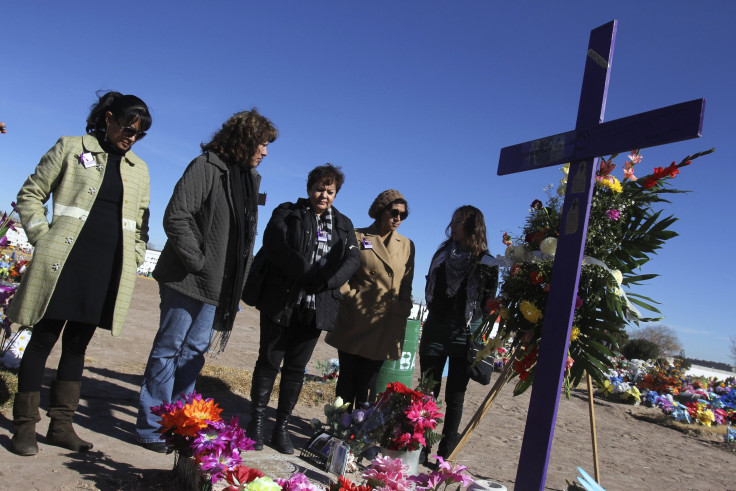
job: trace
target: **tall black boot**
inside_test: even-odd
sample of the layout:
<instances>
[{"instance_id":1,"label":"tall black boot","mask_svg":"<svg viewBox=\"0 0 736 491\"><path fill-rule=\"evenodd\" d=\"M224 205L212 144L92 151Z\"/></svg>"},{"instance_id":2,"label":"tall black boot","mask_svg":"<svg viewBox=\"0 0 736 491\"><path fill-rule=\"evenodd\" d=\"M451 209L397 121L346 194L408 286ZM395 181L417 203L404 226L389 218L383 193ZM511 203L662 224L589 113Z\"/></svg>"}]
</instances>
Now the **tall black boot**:
<instances>
[{"instance_id":1,"label":"tall black boot","mask_svg":"<svg viewBox=\"0 0 736 491\"><path fill-rule=\"evenodd\" d=\"M293 380L284 379L282 374L277 412L277 420L272 434L271 445L274 449L283 454L294 454L294 448L288 430L288 424L291 413L298 400L302 387L303 379Z\"/></svg>"},{"instance_id":2,"label":"tall black boot","mask_svg":"<svg viewBox=\"0 0 736 491\"><path fill-rule=\"evenodd\" d=\"M266 409L268 405L273 387L275 378L254 373L252 381L251 396L251 417L246 429L246 436L254 441L254 449L258 451L263 450L264 440L263 428L266 417Z\"/></svg>"},{"instance_id":3,"label":"tall black boot","mask_svg":"<svg viewBox=\"0 0 736 491\"><path fill-rule=\"evenodd\" d=\"M50 397L49 410L47 414L51 419L46 437L49 444L80 452L86 452L93 448L93 444L83 440L77 435L72 425L72 419L77 409L80 397L81 381L61 381L57 380L52 383Z\"/></svg>"},{"instance_id":4,"label":"tall black boot","mask_svg":"<svg viewBox=\"0 0 736 491\"><path fill-rule=\"evenodd\" d=\"M11 450L15 453L22 456L31 456L38 453L38 447L36 437L36 425L40 420L39 408L40 396L40 391L33 392L19 392L15 394L13 409L13 424L15 431L11 441Z\"/></svg>"},{"instance_id":5,"label":"tall black boot","mask_svg":"<svg viewBox=\"0 0 736 491\"><path fill-rule=\"evenodd\" d=\"M446 403L446 412L443 427L443 437L438 446L437 456L438 455L445 459L450 455L459 441L460 436L458 431L462 416L462 412L465 392L456 392L448 395Z\"/></svg>"}]
</instances>

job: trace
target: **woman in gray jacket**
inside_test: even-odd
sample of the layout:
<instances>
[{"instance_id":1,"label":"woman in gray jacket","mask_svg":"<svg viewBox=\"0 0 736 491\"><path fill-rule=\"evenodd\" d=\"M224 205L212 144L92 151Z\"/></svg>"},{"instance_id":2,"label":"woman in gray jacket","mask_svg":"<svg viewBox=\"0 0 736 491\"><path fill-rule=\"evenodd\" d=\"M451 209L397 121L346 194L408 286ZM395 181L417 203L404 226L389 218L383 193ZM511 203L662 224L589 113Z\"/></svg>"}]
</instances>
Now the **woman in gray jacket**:
<instances>
[{"instance_id":1,"label":"woman in gray jacket","mask_svg":"<svg viewBox=\"0 0 736 491\"><path fill-rule=\"evenodd\" d=\"M204 356L216 332L219 351L223 351L229 336L252 258L253 242L256 234L258 194L260 176L256 169L267 154L267 146L277 138L278 132L270 121L258 113L255 108L234 115L225 122L209 143L200 145L204 153L192 161L177 184L164 214L164 228L168 238L152 276L159 282L161 301L160 325L153 344L144 375L136 424L138 440L145 448L164 453L166 448L157 431L160 419L151 413L150 408L179 399L194 390L195 381L205 362Z\"/></svg>"}]
</instances>

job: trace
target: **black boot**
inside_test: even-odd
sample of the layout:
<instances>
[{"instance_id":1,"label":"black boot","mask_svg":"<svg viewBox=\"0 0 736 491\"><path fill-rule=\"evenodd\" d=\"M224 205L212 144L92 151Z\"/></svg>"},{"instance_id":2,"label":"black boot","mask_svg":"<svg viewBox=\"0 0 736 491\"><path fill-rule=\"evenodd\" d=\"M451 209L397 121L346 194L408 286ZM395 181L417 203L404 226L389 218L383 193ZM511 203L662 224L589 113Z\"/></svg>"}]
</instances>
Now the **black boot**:
<instances>
[{"instance_id":1,"label":"black boot","mask_svg":"<svg viewBox=\"0 0 736 491\"><path fill-rule=\"evenodd\" d=\"M282 375L279 392L279 398L277 410L277 417L276 424L273 431L271 441L271 446L280 453L289 454L294 454L294 447L290 439L288 428L288 424L291 413L298 400L302 388L303 378L295 379L294 380L284 379Z\"/></svg>"},{"instance_id":2,"label":"black boot","mask_svg":"<svg viewBox=\"0 0 736 491\"><path fill-rule=\"evenodd\" d=\"M443 458L443 459L447 459L454 449L459 441L460 437L459 433L454 432L449 434L445 434L438 446L437 455Z\"/></svg>"},{"instance_id":3,"label":"black boot","mask_svg":"<svg viewBox=\"0 0 736 491\"><path fill-rule=\"evenodd\" d=\"M22 456L31 456L38 453L38 447L36 439L36 425L40 418L39 410L40 392L19 392L15 394L13 409L13 424L15 431L11 441L11 450L15 453Z\"/></svg>"},{"instance_id":4,"label":"black boot","mask_svg":"<svg viewBox=\"0 0 736 491\"><path fill-rule=\"evenodd\" d=\"M72 425L72 419L78 406L80 396L81 382L77 381L63 381L55 380L51 386L49 409L47 414L51 419L46 437L48 444L80 452L86 452L93 448L93 444L83 440L76 434Z\"/></svg>"},{"instance_id":5,"label":"black boot","mask_svg":"<svg viewBox=\"0 0 736 491\"><path fill-rule=\"evenodd\" d=\"M246 429L246 436L254 441L254 450L259 451L263 449L264 441L263 427L266 416L266 411L274 383L274 378L254 374L252 381L251 396L251 417Z\"/></svg>"},{"instance_id":6,"label":"black boot","mask_svg":"<svg viewBox=\"0 0 736 491\"><path fill-rule=\"evenodd\" d=\"M275 426L272 433L271 444L272 447L279 452L285 454L294 454L294 447L290 439L290 436L288 430L288 425L289 417L285 418L277 418Z\"/></svg>"}]
</instances>

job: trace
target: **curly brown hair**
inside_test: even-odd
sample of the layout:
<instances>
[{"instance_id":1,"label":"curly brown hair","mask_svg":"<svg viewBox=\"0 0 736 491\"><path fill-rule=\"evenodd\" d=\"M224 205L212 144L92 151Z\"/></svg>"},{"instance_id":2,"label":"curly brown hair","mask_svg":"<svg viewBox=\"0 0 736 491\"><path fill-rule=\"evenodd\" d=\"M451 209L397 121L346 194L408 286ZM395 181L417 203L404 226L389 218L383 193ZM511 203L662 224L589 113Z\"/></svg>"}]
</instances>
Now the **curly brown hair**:
<instances>
[{"instance_id":1,"label":"curly brown hair","mask_svg":"<svg viewBox=\"0 0 736 491\"><path fill-rule=\"evenodd\" d=\"M469 251L474 256L478 256L488 250L486 226L482 212L474 206L469 205L465 205L458 208L453 214L453 222L456 214L463 224L463 229L465 237L465 249ZM449 238L441 244L440 249L450 245L451 237L452 220L445 230L445 235Z\"/></svg>"},{"instance_id":2,"label":"curly brown hair","mask_svg":"<svg viewBox=\"0 0 736 491\"><path fill-rule=\"evenodd\" d=\"M225 162L231 165L242 163L249 163L259 145L275 141L278 136L278 131L271 121L260 114L255 107L250 110L236 113L225 122L220 129L212 138L210 142L201 144L202 151L212 151Z\"/></svg>"}]
</instances>

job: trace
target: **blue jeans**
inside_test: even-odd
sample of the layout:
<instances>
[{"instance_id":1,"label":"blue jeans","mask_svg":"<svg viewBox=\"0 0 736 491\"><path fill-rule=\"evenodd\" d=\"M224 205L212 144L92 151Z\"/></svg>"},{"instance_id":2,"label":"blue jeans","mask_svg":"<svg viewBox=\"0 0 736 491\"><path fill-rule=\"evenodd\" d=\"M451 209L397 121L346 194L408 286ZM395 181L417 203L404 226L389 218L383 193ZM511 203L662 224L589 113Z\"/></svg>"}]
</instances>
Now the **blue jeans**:
<instances>
[{"instance_id":1,"label":"blue jeans","mask_svg":"<svg viewBox=\"0 0 736 491\"><path fill-rule=\"evenodd\" d=\"M212 328L217 310L215 306L196 300L160 284L160 323L147 364L141 389L136 429L139 442L144 443L156 442L160 440L158 432L160 418L150 413L150 407L172 402L193 391L196 379L205 363L205 354L209 347L212 336Z\"/></svg>"}]
</instances>

